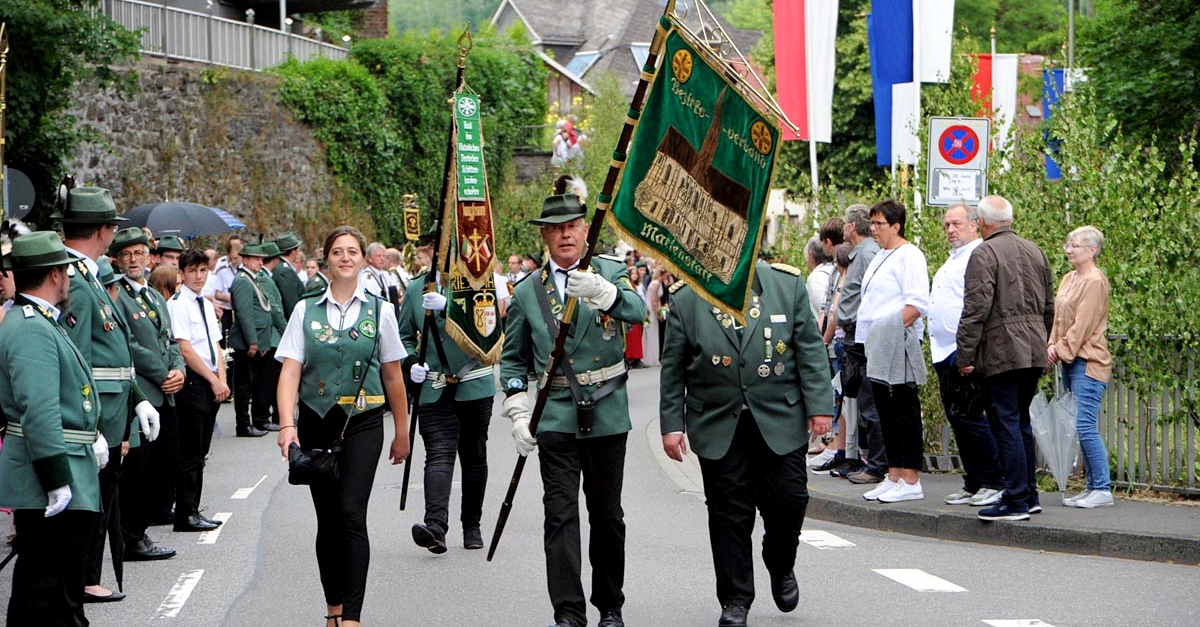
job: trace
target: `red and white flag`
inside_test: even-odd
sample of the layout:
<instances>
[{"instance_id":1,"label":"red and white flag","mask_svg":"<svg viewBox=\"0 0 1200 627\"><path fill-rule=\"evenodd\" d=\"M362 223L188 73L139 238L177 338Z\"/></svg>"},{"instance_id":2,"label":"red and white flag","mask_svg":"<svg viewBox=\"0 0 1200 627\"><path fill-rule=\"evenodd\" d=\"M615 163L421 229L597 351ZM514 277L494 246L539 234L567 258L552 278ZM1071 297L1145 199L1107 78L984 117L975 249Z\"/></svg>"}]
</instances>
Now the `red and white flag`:
<instances>
[{"instance_id":1,"label":"red and white flag","mask_svg":"<svg viewBox=\"0 0 1200 627\"><path fill-rule=\"evenodd\" d=\"M980 114L992 120L995 133L994 149L1007 150L1011 141L1011 128L1016 115L1019 59L1018 54L977 54L978 66L972 89L972 98L980 104Z\"/></svg>"},{"instance_id":2,"label":"red and white flag","mask_svg":"<svg viewBox=\"0 0 1200 627\"><path fill-rule=\"evenodd\" d=\"M774 5L774 21L776 64L776 86L778 102L788 117L799 129L798 135L785 125L782 130L783 140L808 140L822 142L831 142L832 113L835 61L835 43L838 12L838 0L775 0Z\"/></svg>"}]
</instances>

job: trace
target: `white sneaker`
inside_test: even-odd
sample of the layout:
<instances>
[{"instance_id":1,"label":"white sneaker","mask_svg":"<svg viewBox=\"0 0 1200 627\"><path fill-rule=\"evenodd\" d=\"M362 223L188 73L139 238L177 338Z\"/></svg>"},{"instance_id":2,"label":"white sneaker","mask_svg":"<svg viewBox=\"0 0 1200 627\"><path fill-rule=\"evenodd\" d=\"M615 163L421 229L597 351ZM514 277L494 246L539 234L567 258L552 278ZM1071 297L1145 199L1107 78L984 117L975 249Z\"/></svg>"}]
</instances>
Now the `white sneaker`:
<instances>
[{"instance_id":1,"label":"white sneaker","mask_svg":"<svg viewBox=\"0 0 1200 627\"><path fill-rule=\"evenodd\" d=\"M987 488L981 488L968 502L969 505L978 507L981 506L990 506L999 502L1003 495L1003 490L998 490Z\"/></svg>"},{"instance_id":2,"label":"white sneaker","mask_svg":"<svg viewBox=\"0 0 1200 627\"><path fill-rule=\"evenodd\" d=\"M957 505L969 503L974 494L964 489L963 489L944 497L944 503L951 505Z\"/></svg>"},{"instance_id":3,"label":"white sneaker","mask_svg":"<svg viewBox=\"0 0 1200 627\"><path fill-rule=\"evenodd\" d=\"M870 501L877 500L879 496L896 488L898 484L892 481L888 478L886 478L871 490L863 494L863 498Z\"/></svg>"},{"instance_id":4,"label":"white sneaker","mask_svg":"<svg viewBox=\"0 0 1200 627\"><path fill-rule=\"evenodd\" d=\"M826 448L824 451L807 459L807 467L817 467L825 464L834 459L836 455L836 451L831 448Z\"/></svg>"},{"instance_id":5,"label":"white sneaker","mask_svg":"<svg viewBox=\"0 0 1200 627\"><path fill-rule=\"evenodd\" d=\"M1075 507L1088 509L1104 507L1111 507L1115 504L1110 490L1091 490L1083 497L1073 502Z\"/></svg>"},{"instance_id":6,"label":"white sneaker","mask_svg":"<svg viewBox=\"0 0 1200 627\"><path fill-rule=\"evenodd\" d=\"M895 488L878 496L878 501L889 503L912 500L919 500L924 498L923 490L919 481L911 485L900 479Z\"/></svg>"},{"instance_id":7,"label":"white sneaker","mask_svg":"<svg viewBox=\"0 0 1200 627\"><path fill-rule=\"evenodd\" d=\"M1087 497L1091 492L1091 490L1086 490L1073 496L1064 498L1063 501L1063 505L1069 507L1077 507L1076 502L1082 499Z\"/></svg>"}]
</instances>

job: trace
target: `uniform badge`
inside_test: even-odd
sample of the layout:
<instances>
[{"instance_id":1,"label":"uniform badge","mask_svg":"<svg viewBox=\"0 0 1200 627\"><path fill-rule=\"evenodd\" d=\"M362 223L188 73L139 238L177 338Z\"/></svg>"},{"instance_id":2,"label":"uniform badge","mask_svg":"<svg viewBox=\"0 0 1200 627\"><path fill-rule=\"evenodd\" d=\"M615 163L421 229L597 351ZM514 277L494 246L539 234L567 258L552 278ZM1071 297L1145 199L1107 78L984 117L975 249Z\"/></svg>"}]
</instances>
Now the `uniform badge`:
<instances>
[{"instance_id":1,"label":"uniform badge","mask_svg":"<svg viewBox=\"0 0 1200 627\"><path fill-rule=\"evenodd\" d=\"M314 320L310 322L310 329L316 331L320 330L322 325L318 321Z\"/></svg>"},{"instance_id":2,"label":"uniform badge","mask_svg":"<svg viewBox=\"0 0 1200 627\"><path fill-rule=\"evenodd\" d=\"M782 340L781 340L776 343L775 348L779 355L783 355L786 349L786 346Z\"/></svg>"},{"instance_id":3,"label":"uniform badge","mask_svg":"<svg viewBox=\"0 0 1200 627\"><path fill-rule=\"evenodd\" d=\"M90 413L92 410L92 404L90 400L86 399L85 398L82 404L82 408L85 413Z\"/></svg>"},{"instance_id":4,"label":"uniform badge","mask_svg":"<svg viewBox=\"0 0 1200 627\"><path fill-rule=\"evenodd\" d=\"M781 376L785 370L785 366L783 362L777 362L774 368L774 372L776 376Z\"/></svg>"},{"instance_id":5,"label":"uniform badge","mask_svg":"<svg viewBox=\"0 0 1200 627\"><path fill-rule=\"evenodd\" d=\"M73 314L69 314L66 319L66 323L69 328L74 328L78 323L77 317Z\"/></svg>"},{"instance_id":6,"label":"uniform badge","mask_svg":"<svg viewBox=\"0 0 1200 627\"><path fill-rule=\"evenodd\" d=\"M367 404L365 396L361 389L355 401L355 407L360 411L365 410Z\"/></svg>"},{"instance_id":7,"label":"uniform badge","mask_svg":"<svg viewBox=\"0 0 1200 627\"><path fill-rule=\"evenodd\" d=\"M731 318L725 317L727 318L722 318L721 323L722 327L727 329L732 326L733 322Z\"/></svg>"},{"instance_id":8,"label":"uniform badge","mask_svg":"<svg viewBox=\"0 0 1200 627\"><path fill-rule=\"evenodd\" d=\"M782 314L772 314L770 317L770 322L773 324L782 324L787 322L786 315Z\"/></svg>"},{"instance_id":9,"label":"uniform badge","mask_svg":"<svg viewBox=\"0 0 1200 627\"><path fill-rule=\"evenodd\" d=\"M25 305L22 309L25 318L30 318L34 316L34 311L32 305Z\"/></svg>"},{"instance_id":10,"label":"uniform badge","mask_svg":"<svg viewBox=\"0 0 1200 627\"><path fill-rule=\"evenodd\" d=\"M757 370L757 373L760 378L767 378L771 373L771 369L769 365L765 364L760 364Z\"/></svg>"},{"instance_id":11,"label":"uniform badge","mask_svg":"<svg viewBox=\"0 0 1200 627\"><path fill-rule=\"evenodd\" d=\"M376 337L377 331L375 324L373 320L364 320L359 323L358 328L362 335L370 339Z\"/></svg>"},{"instance_id":12,"label":"uniform badge","mask_svg":"<svg viewBox=\"0 0 1200 627\"><path fill-rule=\"evenodd\" d=\"M732 361L731 357L729 356L723 356L721 360L722 365L726 367L729 367Z\"/></svg>"},{"instance_id":13,"label":"uniform badge","mask_svg":"<svg viewBox=\"0 0 1200 627\"><path fill-rule=\"evenodd\" d=\"M152 310L151 310L148 315L153 320L157 319L156 312ZM142 314L145 315L147 314Z\"/></svg>"},{"instance_id":14,"label":"uniform badge","mask_svg":"<svg viewBox=\"0 0 1200 627\"><path fill-rule=\"evenodd\" d=\"M76 271L74 265L68 265L67 268L67 273L68 277L73 277L76 275Z\"/></svg>"},{"instance_id":15,"label":"uniform badge","mask_svg":"<svg viewBox=\"0 0 1200 627\"><path fill-rule=\"evenodd\" d=\"M348 335L349 336L351 340L357 340L360 334L357 330L352 328L349 332Z\"/></svg>"},{"instance_id":16,"label":"uniform badge","mask_svg":"<svg viewBox=\"0 0 1200 627\"><path fill-rule=\"evenodd\" d=\"M749 310L748 315L752 318L757 319L760 314L760 310L756 307L754 307Z\"/></svg>"},{"instance_id":17,"label":"uniform badge","mask_svg":"<svg viewBox=\"0 0 1200 627\"><path fill-rule=\"evenodd\" d=\"M711 359L713 365L716 366L721 363L722 360L720 356L716 355L713 355Z\"/></svg>"}]
</instances>

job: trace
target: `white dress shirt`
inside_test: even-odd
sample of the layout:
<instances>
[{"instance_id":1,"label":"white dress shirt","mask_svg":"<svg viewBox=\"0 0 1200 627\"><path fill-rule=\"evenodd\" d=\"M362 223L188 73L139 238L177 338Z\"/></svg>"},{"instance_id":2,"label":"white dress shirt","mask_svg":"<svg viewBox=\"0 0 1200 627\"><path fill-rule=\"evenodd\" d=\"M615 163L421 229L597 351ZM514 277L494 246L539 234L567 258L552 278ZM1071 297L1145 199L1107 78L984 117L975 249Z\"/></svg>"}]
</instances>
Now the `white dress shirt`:
<instances>
[{"instance_id":1,"label":"white dress shirt","mask_svg":"<svg viewBox=\"0 0 1200 627\"><path fill-rule=\"evenodd\" d=\"M956 335L963 307L965 284L965 271L972 253L982 242L983 238L977 238L966 244L951 250L948 258L934 276L931 287L928 317L930 344L932 362L936 364L946 360L956 349Z\"/></svg>"},{"instance_id":2,"label":"white dress shirt","mask_svg":"<svg viewBox=\"0 0 1200 627\"><path fill-rule=\"evenodd\" d=\"M871 261L864 275L857 324L854 337L856 343L864 344L874 323L888 316L902 311L905 306L912 306L924 317L929 305L929 283L926 260L923 254L914 244L906 243L896 249L880 250ZM920 317L910 327L921 338L925 329Z\"/></svg>"},{"instance_id":3,"label":"white dress shirt","mask_svg":"<svg viewBox=\"0 0 1200 627\"><path fill-rule=\"evenodd\" d=\"M379 307L378 330L379 356L381 363L401 361L408 355L399 338L398 324L394 308L385 302ZM296 306L276 350L275 358L282 363L286 357L304 364L305 360L305 337L304 320L308 299L302 299ZM344 307L333 300L329 288L316 302L316 306L324 306L326 310L326 320L332 328L339 331L347 329L357 322L362 304L369 302L361 284Z\"/></svg>"},{"instance_id":4,"label":"white dress shirt","mask_svg":"<svg viewBox=\"0 0 1200 627\"><path fill-rule=\"evenodd\" d=\"M222 350L218 343L222 336L219 320L212 302L189 289L186 285L181 285L178 294L167 301L173 332L175 339L189 341L196 353L210 372L216 372L217 368L214 358L217 353Z\"/></svg>"}]
</instances>

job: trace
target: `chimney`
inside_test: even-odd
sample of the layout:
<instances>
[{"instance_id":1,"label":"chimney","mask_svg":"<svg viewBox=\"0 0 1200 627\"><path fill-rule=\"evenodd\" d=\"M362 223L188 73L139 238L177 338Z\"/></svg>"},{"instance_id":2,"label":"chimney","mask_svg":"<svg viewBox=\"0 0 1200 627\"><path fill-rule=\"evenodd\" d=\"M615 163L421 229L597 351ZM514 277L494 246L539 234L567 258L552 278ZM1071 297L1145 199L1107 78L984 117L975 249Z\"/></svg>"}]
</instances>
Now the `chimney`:
<instances>
[{"instance_id":1,"label":"chimney","mask_svg":"<svg viewBox=\"0 0 1200 627\"><path fill-rule=\"evenodd\" d=\"M388 34L388 0L378 0L375 4L365 10L362 27L362 37L367 38L386 38Z\"/></svg>"}]
</instances>

